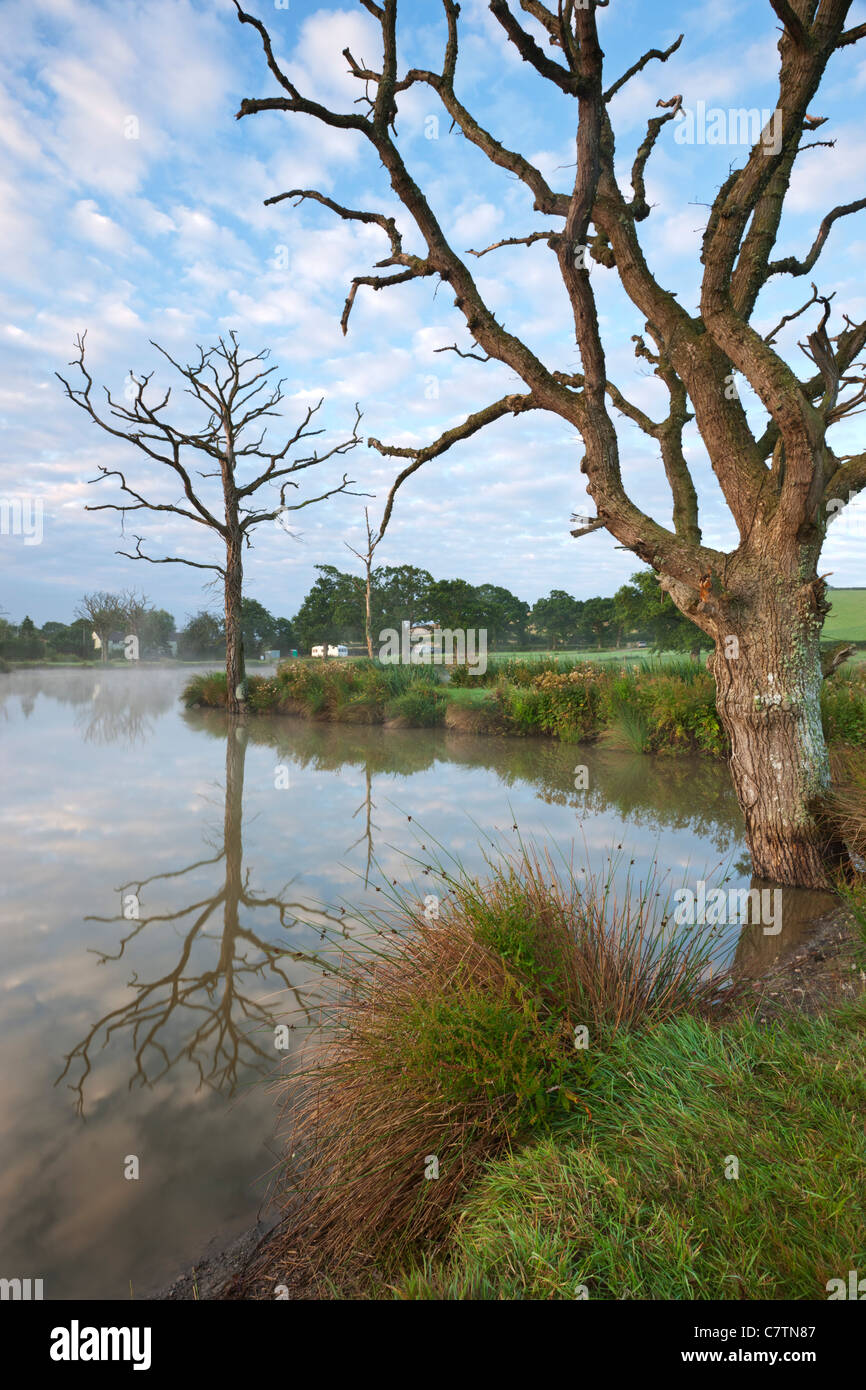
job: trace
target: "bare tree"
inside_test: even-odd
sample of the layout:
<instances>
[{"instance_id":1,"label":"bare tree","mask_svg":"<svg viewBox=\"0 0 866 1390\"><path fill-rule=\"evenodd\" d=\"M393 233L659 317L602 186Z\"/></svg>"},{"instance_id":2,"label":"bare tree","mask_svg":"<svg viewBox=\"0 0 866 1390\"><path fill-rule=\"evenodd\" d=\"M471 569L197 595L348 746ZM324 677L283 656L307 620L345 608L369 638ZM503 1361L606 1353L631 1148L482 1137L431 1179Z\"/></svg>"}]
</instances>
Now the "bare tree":
<instances>
[{"instance_id":1,"label":"bare tree","mask_svg":"<svg viewBox=\"0 0 866 1390\"><path fill-rule=\"evenodd\" d=\"M108 650L111 634L124 626L126 615L124 596L106 591L97 591L84 595L75 610L76 617L88 620L100 642L102 663L108 660Z\"/></svg>"},{"instance_id":2,"label":"bare tree","mask_svg":"<svg viewBox=\"0 0 866 1390\"><path fill-rule=\"evenodd\" d=\"M367 542L366 550L362 552L354 548L346 541L347 548L360 559L365 568L365 638L369 660L373 659L372 631L371 626L372 602L372 567L375 551L382 537L384 527L376 532L372 527L369 518L369 510L366 506L364 510Z\"/></svg>"},{"instance_id":3,"label":"bare tree","mask_svg":"<svg viewBox=\"0 0 866 1390\"><path fill-rule=\"evenodd\" d=\"M381 26L381 61L370 68L347 48L343 54L361 93L354 110L338 112L304 96L279 64L265 25L235 2L240 21L257 29L278 94L242 101L237 117L271 111L299 113L367 140L427 253L409 253L396 219L380 211L356 211L313 189L291 189L266 201L313 200L347 221L379 225L390 249L371 274L354 277L342 316L344 332L359 287L382 290L430 276L450 286L481 360L495 360L514 370L527 389L488 404L420 450L369 442L384 454L410 460L394 484L380 530L387 526L394 490L425 463L499 418L544 410L574 427L584 441L583 473L597 512L575 534L603 528L655 570L678 607L711 636L719 712L732 744L731 767L756 872L777 881L812 886L825 882L826 858L845 857L841 835L824 829L816 808L830 780L820 714L820 634L828 603L818 565L829 513L866 486L866 453L838 457L828 442L828 429L863 402L866 377L853 366L866 344L866 322L845 321L831 337L829 299L818 294L785 320L813 310L820 318L804 345L812 363L801 378L789 363L751 321L763 286L780 276L802 277L812 271L837 219L866 208L866 197L827 212L806 255L772 258L792 171L803 151L824 143L803 140L823 120L808 111L834 53L866 36L866 25L844 28L852 0L769 0L780 25L777 113L741 165L727 176L711 206L703 239L700 311L693 314L652 274L637 229L650 214L645 182L647 163L663 128L681 113L681 95L660 99L632 163L630 196L618 183L609 102L653 58L664 63L683 41L645 53L612 82L605 76L595 17L602 0L519 1L525 24L506 0L490 0L489 9L521 57L539 78L575 102L575 170L572 187L559 191L524 154L508 148L467 109L456 90L460 8L455 0L441 0L446 33L441 71L397 68L397 0L359 0ZM452 248L427 197L408 169L398 143L396 121L401 94L425 87L435 92L455 126L491 163L523 183L548 225L470 254L482 256L503 246L544 244L556 258L583 370L554 370L499 323L470 272L468 257ZM647 327L634 342L670 397L666 418L654 421L608 380L590 263L613 270ZM672 527L652 518L625 489L612 406L656 441L672 500ZM739 535L738 546L727 553L702 543L696 490L683 450L683 429L694 418ZM763 433L754 433L732 383L735 371L751 385L767 413Z\"/></svg>"},{"instance_id":4,"label":"bare tree","mask_svg":"<svg viewBox=\"0 0 866 1390\"><path fill-rule=\"evenodd\" d=\"M301 487L295 476L349 451L361 442L357 429L361 417L358 408L351 436L323 452L291 459L290 452L303 441L325 432L309 426L324 401L308 408L296 431L278 448L265 443L269 418L278 415L284 381L268 381L276 367L264 365L270 354L266 349L243 359L234 331L209 350L198 348L198 361L184 367L156 342L151 343L187 383L185 389L207 414L201 429L190 431L164 417L171 398L171 387L157 400L147 390L153 374L129 376L130 400L124 405L105 388L107 415L100 415L92 399L93 382L85 364L85 334L76 339L77 356L70 365L77 367L85 384L76 388L57 373L69 398L106 432L131 443L151 460L168 468L181 482L183 498L175 502L159 502L145 498L120 469L100 465L97 482L114 477L130 501L87 506L87 510L115 510L124 517L140 510L181 516L216 533L225 546L225 563L204 563L177 556L153 558L142 551L143 537L135 535L136 551L117 554L158 564L177 563L216 573L224 588L226 652L227 704L230 714L243 712L246 702L246 680L241 623L243 584L243 551L256 527L349 490L352 481L345 473L339 484L302 501L287 502L287 490ZM211 471L195 470L201 480L220 479L220 504L206 504L199 484L193 481L189 455L212 461ZM264 488L274 488L273 496L256 507L249 501Z\"/></svg>"},{"instance_id":5,"label":"bare tree","mask_svg":"<svg viewBox=\"0 0 866 1390\"><path fill-rule=\"evenodd\" d=\"M121 599L123 607L126 630L137 637L141 637L146 618L149 611L149 600L147 595L132 588L123 591Z\"/></svg>"}]
</instances>

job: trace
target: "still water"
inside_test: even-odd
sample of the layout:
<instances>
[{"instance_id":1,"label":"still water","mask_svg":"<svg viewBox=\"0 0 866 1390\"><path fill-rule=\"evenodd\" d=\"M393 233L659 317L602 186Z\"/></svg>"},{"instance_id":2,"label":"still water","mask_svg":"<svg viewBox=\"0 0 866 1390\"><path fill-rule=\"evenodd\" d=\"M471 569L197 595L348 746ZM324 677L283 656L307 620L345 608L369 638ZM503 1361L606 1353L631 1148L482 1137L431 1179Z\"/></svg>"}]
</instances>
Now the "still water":
<instances>
[{"instance_id":1,"label":"still water","mask_svg":"<svg viewBox=\"0 0 866 1390\"><path fill-rule=\"evenodd\" d=\"M320 928L353 932L352 907L375 909L382 876L407 886L421 837L436 841L480 875L493 838L519 830L599 868L613 846L622 845L640 877L656 855L676 884L704 877L723 862L736 886L749 884L738 809L724 768L708 760L644 758L555 743L257 718L229 736L219 714L183 711L179 698L188 669L33 670L0 676L0 744L2 767L0 1051L3 1077L0 1165L0 1277L43 1278L46 1298L127 1298L153 1289L196 1260L210 1240L228 1240L255 1222L277 1154L274 1026L302 1015L315 986ZM589 792L574 790L576 763L589 767Z\"/></svg>"}]
</instances>

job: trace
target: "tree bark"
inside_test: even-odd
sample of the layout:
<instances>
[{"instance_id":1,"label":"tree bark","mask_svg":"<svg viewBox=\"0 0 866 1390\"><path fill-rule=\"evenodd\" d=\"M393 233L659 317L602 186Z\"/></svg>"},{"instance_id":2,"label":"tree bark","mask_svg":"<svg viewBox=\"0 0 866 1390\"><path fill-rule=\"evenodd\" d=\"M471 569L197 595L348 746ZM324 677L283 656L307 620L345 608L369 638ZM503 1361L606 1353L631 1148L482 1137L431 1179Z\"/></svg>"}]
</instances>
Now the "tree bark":
<instances>
[{"instance_id":1,"label":"tree bark","mask_svg":"<svg viewBox=\"0 0 866 1390\"><path fill-rule=\"evenodd\" d=\"M843 840L826 825L821 806L830 785L829 759L822 726L820 697L822 684L820 644L822 591L811 606L819 581L808 584L784 583L778 576L774 582L760 582L755 609L737 603L738 625L723 622L708 664L716 679L718 713L731 742L730 772L746 824L746 834L756 876L776 882L818 889L827 887L828 873L848 857Z\"/></svg>"},{"instance_id":2,"label":"tree bark","mask_svg":"<svg viewBox=\"0 0 866 1390\"><path fill-rule=\"evenodd\" d=\"M239 531L231 531L226 543L225 596L226 675L227 687L227 709L230 714L240 715L246 712L247 691L241 617L243 575L242 552L242 537Z\"/></svg>"}]
</instances>

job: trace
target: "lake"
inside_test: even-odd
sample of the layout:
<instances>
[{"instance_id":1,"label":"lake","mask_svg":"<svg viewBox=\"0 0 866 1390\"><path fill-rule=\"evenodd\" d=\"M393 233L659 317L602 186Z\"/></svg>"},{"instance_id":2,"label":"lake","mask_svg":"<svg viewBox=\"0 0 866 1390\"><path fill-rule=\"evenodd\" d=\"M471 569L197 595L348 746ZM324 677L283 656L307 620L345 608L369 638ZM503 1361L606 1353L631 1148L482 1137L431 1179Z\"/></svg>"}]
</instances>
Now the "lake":
<instances>
[{"instance_id":1,"label":"lake","mask_svg":"<svg viewBox=\"0 0 866 1390\"><path fill-rule=\"evenodd\" d=\"M654 759L550 742L259 718L229 732L220 714L183 711L179 696L192 669L55 669L0 675L0 739L3 761L2 900L3 966L0 1023L4 1081L0 1173L0 1277L43 1278L45 1298L126 1298L152 1290L198 1258L209 1241L231 1239L256 1221L277 1158L274 1026L304 1017L315 997L320 932L360 931L352 911L380 908L383 876L406 892L423 891L411 858L435 841L480 876L495 844L536 837L598 870L612 849L639 879L657 858L676 885L729 867L734 885L750 884L741 817L724 767L704 758ZM587 766L589 790L575 790L576 766ZM724 944L734 954L737 931Z\"/></svg>"}]
</instances>

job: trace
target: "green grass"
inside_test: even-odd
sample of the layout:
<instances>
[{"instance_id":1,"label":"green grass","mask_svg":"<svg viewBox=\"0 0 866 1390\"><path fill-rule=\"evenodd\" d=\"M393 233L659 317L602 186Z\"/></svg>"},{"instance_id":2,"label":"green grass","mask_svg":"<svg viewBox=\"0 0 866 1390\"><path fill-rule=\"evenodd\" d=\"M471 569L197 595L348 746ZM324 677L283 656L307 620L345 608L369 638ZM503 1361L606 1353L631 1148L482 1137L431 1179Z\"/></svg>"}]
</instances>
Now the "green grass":
<instances>
[{"instance_id":1,"label":"green grass","mask_svg":"<svg viewBox=\"0 0 866 1390\"><path fill-rule=\"evenodd\" d=\"M466 706L470 707L481 705L492 698L490 690L484 687L459 687L447 690L447 694L449 702L459 706Z\"/></svg>"},{"instance_id":2,"label":"green grass","mask_svg":"<svg viewBox=\"0 0 866 1390\"><path fill-rule=\"evenodd\" d=\"M828 641L838 641L842 640L866 642L866 588L831 589L827 590L827 597L832 606L825 622L822 637Z\"/></svg>"},{"instance_id":3,"label":"green grass","mask_svg":"<svg viewBox=\"0 0 866 1390\"><path fill-rule=\"evenodd\" d=\"M827 1020L791 1019L767 1029L745 1020L720 1028L691 1017L676 1017L649 1033L621 1033L595 1070L591 1120L572 1133L551 1134L491 1164L464 1204L444 1258L418 1266L395 1283L398 1297L461 1299L827 1299L826 1281L866 1268L866 1130L866 1013L862 1005Z\"/></svg>"}]
</instances>

